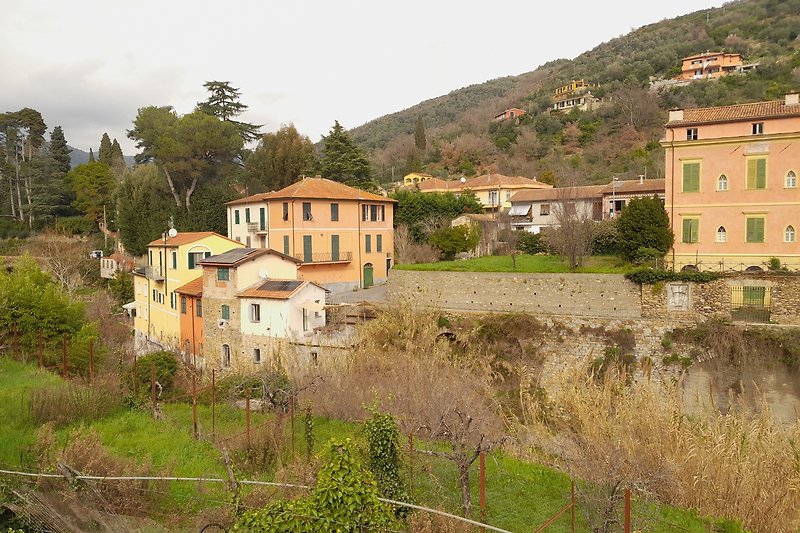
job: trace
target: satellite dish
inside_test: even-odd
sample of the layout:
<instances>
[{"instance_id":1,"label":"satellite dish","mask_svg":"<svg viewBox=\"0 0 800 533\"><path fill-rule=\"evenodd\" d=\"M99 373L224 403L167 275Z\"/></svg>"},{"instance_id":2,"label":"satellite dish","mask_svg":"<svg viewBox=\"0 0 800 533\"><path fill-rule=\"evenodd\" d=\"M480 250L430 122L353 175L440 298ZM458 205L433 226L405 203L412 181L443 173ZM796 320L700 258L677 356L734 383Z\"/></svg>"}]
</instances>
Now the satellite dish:
<instances>
[{"instance_id":1,"label":"satellite dish","mask_svg":"<svg viewBox=\"0 0 800 533\"><path fill-rule=\"evenodd\" d=\"M268 277L268 270L265 268L261 268L258 274L261 279L267 279Z\"/></svg>"},{"instance_id":2,"label":"satellite dish","mask_svg":"<svg viewBox=\"0 0 800 533\"><path fill-rule=\"evenodd\" d=\"M172 238L176 237L178 232L177 231L175 228L170 228L168 232L168 236L171 238Z\"/></svg>"}]
</instances>

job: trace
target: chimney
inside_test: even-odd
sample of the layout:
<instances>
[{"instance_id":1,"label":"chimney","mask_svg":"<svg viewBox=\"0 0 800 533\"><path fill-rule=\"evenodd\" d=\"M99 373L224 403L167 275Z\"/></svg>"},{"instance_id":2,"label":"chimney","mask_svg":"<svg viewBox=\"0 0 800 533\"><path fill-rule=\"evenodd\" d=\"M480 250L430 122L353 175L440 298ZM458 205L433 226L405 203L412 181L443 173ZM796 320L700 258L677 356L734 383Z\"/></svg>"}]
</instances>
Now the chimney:
<instances>
[{"instance_id":1,"label":"chimney","mask_svg":"<svg viewBox=\"0 0 800 533\"><path fill-rule=\"evenodd\" d=\"M668 123L669 122L673 122L682 121L683 119L683 115L684 113L682 109L673 109L669 111Z\"/></svg>"},{"instance_id":2,"label":"chimney","mask_svg":"<svg viewBox=\"0 0 800 533\"><path fill-rule=\"evenodd\" d=\"M793 93L787 93L785 96L785 105L796 105L800 104L800 93L795 92Z\"/></svg>"}]
</instances>

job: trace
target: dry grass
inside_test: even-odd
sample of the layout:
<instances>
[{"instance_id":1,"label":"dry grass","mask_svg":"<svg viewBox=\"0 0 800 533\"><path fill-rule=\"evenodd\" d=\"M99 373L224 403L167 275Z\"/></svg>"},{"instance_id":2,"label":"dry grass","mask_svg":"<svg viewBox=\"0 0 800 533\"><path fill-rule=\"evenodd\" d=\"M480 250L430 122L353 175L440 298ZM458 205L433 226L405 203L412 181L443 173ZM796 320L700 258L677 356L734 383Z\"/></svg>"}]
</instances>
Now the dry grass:
<instances>
[{"instance_id":1,"label":"dry grass","mask_svg":"<svg viewBox=\"0 0 800 533\"><path fill-rule=\"evenodd\" d=\"M119 393L120 389L119 379L113 374L105 373L98 377L93 386L88 386L72 382L67 382L55 387L36 389L31 392L29 407L30 417L37 426L51 422L56 428L78 422L90 423L110 415L123 408L123 396Z\"/></svg>"}]
</instances>

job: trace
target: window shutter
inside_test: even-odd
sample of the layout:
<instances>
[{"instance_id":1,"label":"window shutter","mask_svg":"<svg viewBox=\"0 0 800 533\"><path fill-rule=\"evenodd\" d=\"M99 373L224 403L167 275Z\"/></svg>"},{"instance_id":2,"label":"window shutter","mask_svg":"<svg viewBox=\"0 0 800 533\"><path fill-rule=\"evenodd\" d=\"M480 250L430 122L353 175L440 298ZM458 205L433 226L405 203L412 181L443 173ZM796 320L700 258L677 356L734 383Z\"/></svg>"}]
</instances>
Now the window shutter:
<instances>
[{"instance_id":1,"label":"window shutter","mask_svg":"<svg viewBox=\"0 0 800 533\"><path fill-rule=\"evenodd\" d=\"M757 159L756 162L756 188L761 189L766 189L766 159Z\"/></svg>"},{"instance_id":2,"label":"window shutter","mask_svg":"<svg viewBox=\"0 0 800 533\"><path fill-rule=\"evenodd\" d=\"M339 235L331 235L331 261L339 261Z\"/></svg>"},{"instance_id":3,"label":"window shutter","mask_svg":"<svg viewBox=\"0 0 800 533\"><path fill-rule=\"evenodd\" d=\"M683 168L683 192L698 192L700 189L700 163L684 163Z\"/></svg>"},{"instance_id":4,"label":"window shutter","mask_svg":"<svg viewBox=\"0 0 800 533\"><path fill-rule=\"evenodd\" d=\"M682 243L690 243L691 233L691 220L687 219L683 219L682 236Z\"/></svg>"},{"instance_id":5,"label":"window shutter","mask_svg":"<svg viewBox=\"0 0 800 533\"><path fill-rule=\"evenodd\" d=\"M193 253L189 253L188 256L188 269L191 270L195 268L195 258Z\"/></svg>"}]
</instances>

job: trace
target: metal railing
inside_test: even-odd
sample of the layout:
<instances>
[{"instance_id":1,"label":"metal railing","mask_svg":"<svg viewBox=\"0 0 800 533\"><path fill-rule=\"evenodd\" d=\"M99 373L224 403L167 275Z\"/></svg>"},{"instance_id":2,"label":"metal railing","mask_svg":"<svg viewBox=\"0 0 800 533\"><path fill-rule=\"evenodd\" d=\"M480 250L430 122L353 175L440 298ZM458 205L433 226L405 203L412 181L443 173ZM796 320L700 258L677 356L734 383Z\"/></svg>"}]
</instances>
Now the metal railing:
<instances>
[{"instance_id":1,"label":"metal railing","mask_svg":"<svg viewBox=\"0 0 800 533\"><path fill-rule=\"evenodd\" d=\"M262 227L259 222L247 222L248 232L258 234L265 234L269 231L265 228L267 227Z\"/></svg>"},{"instance_id":2,"label":"metal railing","mask_svg":"<svg viewBox=\"0 0 800 533\"><path fill-rule=\"evenodd\" d=\"M294 256L299 260L305 263L314 263L337 262L348 262L352 261L352 252L339 252L337 255L330 252L322 252L324 253L301 254Z\"/></svg>"}]
</instances>

